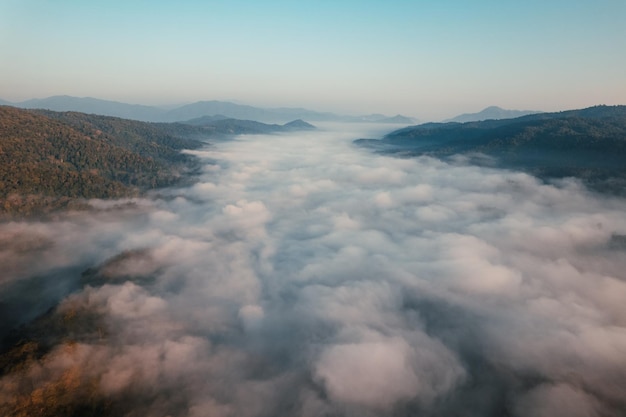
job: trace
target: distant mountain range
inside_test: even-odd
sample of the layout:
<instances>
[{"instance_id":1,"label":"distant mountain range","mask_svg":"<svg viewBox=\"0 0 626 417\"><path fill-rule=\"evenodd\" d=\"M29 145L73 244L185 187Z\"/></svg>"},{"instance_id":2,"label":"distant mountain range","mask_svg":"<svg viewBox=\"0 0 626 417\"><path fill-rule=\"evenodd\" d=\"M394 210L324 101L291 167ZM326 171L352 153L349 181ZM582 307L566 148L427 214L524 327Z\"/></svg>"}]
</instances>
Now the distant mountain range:
<instances>
[{"instance_id":1,"label":"distant mountain range","mask_svg":"<svg viewBox=\"0 0 626 417\"><path fill-rule=\"evenodd\" d=\"M219 115L227 118L257 121L267 123L283 123L296 119L301 119L316 122L371 122L382 123L415 124L416 120L409 117L398 115L393 117L377 114L362 116L352 116L342 115L326 112L320 112L299 108L279 108L267 109L221 101L200 101L167 110L156 106L137 105L86 97L82 98L69 96L54 96L42 99L34 99L16 103L0 100L0 104L30 109L44 109L56 111L73 111L118 117L135 120L153 122L172 122L183 121L202 117Z\"/></svg>"},{"instance_id":2,"label":"distant mountain range","mask_svg":"<svg viewBox=\"0 0 626 417\"><path fill-rule=\"evenodd\" d=\"M42 109L56 111L73 111L91 114L119 117L133 120L158 122L163 121L166 111L157 107L129 104L86 97L87 98L81 98L69 96L53 96L42 99L34 99L16 103L11 103L12 106L29 109Z\"/></svg>"},{"instance_id":3,"label":"distant mountain range","mask_svg":"<svg viewBox=\"0 0 626 417\"><path fill-rule=\"evenodd\" d=\"M444 122L457 122L462 123L474 121L491 120L506 119L515 118L531 114L542 113L538 111L520 110L508 110L495 106L490 106L477 113L465 113L450 119L444 120Z\"/></svg>"},{"instance_id":4,"label":"distant mountain range","mask_svg":"<svg viewBox=\"0 0 626 417\"><path fill-rule=\"evenodd\" d=\"M411 156L425 155L445 159L463 155L467 161L481 165L523 170L544 179L571 177L579 178L596 190L613 194L626 195L626 106L596 106L590 108L552 113L538 113L517 118L460 123L430 123L404 128L393 132L379 140L361 139L354 142L384 153Z\"/></svg>"},{"instance_id":5,"label":"distant mountain range","mask_svg":"<svg viewBox=\"0 0 626 417\"><path fill-rule=\"evenodd\" d=\"M408 125L417 123L417 120L413 118L400 115L390 117L380 114L372 114L370 115L349 117L351 116L343 116L344 120L342 121L357 122L386 123L394 124L403 124Z\"/></svg>"}]
</instances>

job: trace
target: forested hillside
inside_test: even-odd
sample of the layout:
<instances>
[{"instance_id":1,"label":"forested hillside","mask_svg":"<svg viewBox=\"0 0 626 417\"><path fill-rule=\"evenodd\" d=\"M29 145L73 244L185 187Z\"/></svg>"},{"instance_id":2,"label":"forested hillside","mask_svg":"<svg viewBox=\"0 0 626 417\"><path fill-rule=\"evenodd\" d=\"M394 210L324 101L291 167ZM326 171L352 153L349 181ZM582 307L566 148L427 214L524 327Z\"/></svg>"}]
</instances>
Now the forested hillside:
<instances>
[{"instance_id":1,"label":"forested hillside","mask_svg":"<svg viewBox=\"0 0 626 417\"><path fill-rule=\"evenodd\" d=\"M228 118L222 118L219 116L207 116L189 120L181 123L189 125L196 126L216 135L258 134L269 134L285 132L315 130L316 127L300 119L294 120L283 125L262 123L257 121L249 120L244 120Z\"/></svg>"},{"instance_id":2,"label":"forested hillside","mask_svg":"<svg viewBox=\"0 0 626 417\"><path fill-rule=\"evenodd\" d=\"M158 125L108 117L69 112L29 111L0 105L0 214L29 214L74 205L82 198L107 198L136 195L143 190L172 184L179 180L192 161L191 157L180 153L180 150L201 147L203 142L189 138L190 134L197 133L184 126L174 126L162 127ZM177 134L176 129L183 130Z\"/></svg>"},{"instance_id":3,"label":"forested hillside","mask_svg":"<svg viewBox=\"0 0 626 417\"><path fill-rule=\"evenodd\" d=\"M474 157L476 162L493 164L499 167L525 170L544 179L570 177L577 177L599 191L623 194L626 189L626 106L597 106L591 108L554 113L543 113L512 119L462 123L433 123L409 127L390 133L381 140L358 140L358 144L375 147L383 152L409 156L425 155L443 158L459 155Z\"/></svg>"}]
</instances>

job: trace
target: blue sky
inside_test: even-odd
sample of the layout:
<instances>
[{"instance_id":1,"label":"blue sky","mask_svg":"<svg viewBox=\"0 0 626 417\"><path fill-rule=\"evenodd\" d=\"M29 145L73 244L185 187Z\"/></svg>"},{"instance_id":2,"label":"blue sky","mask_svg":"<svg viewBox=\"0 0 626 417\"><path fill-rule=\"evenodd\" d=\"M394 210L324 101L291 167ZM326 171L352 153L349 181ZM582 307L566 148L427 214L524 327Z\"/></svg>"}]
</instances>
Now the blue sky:
<instances>
[{"instance_id":1,"label":"blue sky","mask_svg":"<svg viewBox=\"0 0 626 417\"><path fill-rule=\"evenodd\" d=\"M626 0L566 1L294 1L158 1L0 0L0 98L14 101L60 94L95 97L144 104L180 103L206 99L232 100L260 106L298 106L349 113L401 113L427 120L473 111L492 105L520 109L557 110L601 104L626 104Z\"/></svg>"}]
</instances>

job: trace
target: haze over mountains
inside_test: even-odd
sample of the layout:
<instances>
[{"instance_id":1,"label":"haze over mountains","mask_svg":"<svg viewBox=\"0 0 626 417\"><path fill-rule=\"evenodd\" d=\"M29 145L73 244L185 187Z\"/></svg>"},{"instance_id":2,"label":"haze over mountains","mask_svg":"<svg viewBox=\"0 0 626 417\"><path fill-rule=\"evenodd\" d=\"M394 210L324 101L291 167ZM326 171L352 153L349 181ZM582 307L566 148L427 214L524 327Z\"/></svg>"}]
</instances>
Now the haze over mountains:
<instances>
[{"instance_id":1,"label":"haze over mountains","mask_svg":"<svg viewBox=\"0 0 626 417\"><path fill-rule=\"evenodd\" d=\"M401 115L389 116L382 114L374 114L354 116L309 110L304 108L261 108L248 105L216 100L200 101L171 108L126 103L87 97L75 97L63 95L37 99L32 99L20 102L11 102L0 99L0 104L30 109L44 109L56 111L72 111L125 118L134 120L154 122L176 122L205 117L227 118L258 121L266 123L284 123L297 119L301 119L316 122L349 122L382 123L412 125L418 123L416 118ZM442 121L445 122L462 122L514 118L530 114L536 114L542 112L527 110L509 110L494 106L490 106L477 113L465 113Z\"/></svg>"},{"instance_id":2,"label":"haze over mountains","mask_svg":"<svg viewBox=\"0 0 626 417\"><path fill-rule=\"evenodd\" d=\"M443 122L457 122L462 123L466 122L487 120L494 119L506 119L515 118L530 114L542 113L538 111L522 110L511 110L503 109L497 106L490 106L477 113L465 113L449 119L444 120Z\"/></svg>"},{"instance_id":3,"label":"haze over mountains","mask_svg":"<svg viewBox=\"0 0 626 417\"><path fill-rule=\"evenodd\" d=\"M340 115L328 112L320 112L299 108L279 108L267 109L221 101L200 101L167 110L159 107L124 103L87 97L82 98L69 96L53 96L42 99L33 99L17 103L2 101L3 104L24 108L37 109L44 109L56 111L73 111L118 117L142 121L157 122L171 122L184 121L205 116L221 115L227 118L251 120L267 123L284 123L297 119L301 119L314 122L330 121L414 124L416 119L399 115L391 117L380 114L357 116Z\"/></svg>"}]
</instances>

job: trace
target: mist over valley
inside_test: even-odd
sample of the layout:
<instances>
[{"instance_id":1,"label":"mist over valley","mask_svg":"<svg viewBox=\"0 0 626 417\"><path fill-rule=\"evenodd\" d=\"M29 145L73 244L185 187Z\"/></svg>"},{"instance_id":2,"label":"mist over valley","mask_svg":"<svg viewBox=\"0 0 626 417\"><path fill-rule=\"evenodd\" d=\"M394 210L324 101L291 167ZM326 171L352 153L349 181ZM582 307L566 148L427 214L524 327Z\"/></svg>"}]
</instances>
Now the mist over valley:
<instances>
[{"instance_id":1,"label":"mist over valley","mask_svg":"<svg viewBox=\"0 0 626 417\"><path fill-rule=\"evenodd\" d=\"M620 108L609 108L613 118L595 119L587 114L608 109L581 110L573 124L546 116L534 122L531 136L525 120L410 127L396 131L383 123L295 123L296 130L217 117L186 123L151 124L94 115L2 108L2 149L20 149L25 166L44 167L47 160L54 175L95 175L121 194L104 194L101 188L85 187L65 197L73 202L48 211L10 212L0 226L0 312L1 316L0 409L3 415L148 416L454 416L623 416L626 381L626 275L626 201L617 190L590 188L587 174L543 176L506 159L510 137L527 138L524 146L545 152L546 132L567 132L583 146L558 145L550 161L567 161L567 150L590 149L608 158L621 158L624 123ZM64 187L46 189L38 173L28 193L59 199ZM621 178L623 166L607 164L603 176ZM46 142L67 150L63 157L44 154ZM37 138L42 155L33 164L28 144ZM138 163L116 163L132 157L155 168L147 171ZM73 156L92 153L95 157L80 165ZM491 141L498 134L498 153L489 154ZM17 181L12 192L23 192L25 183ZM419 150L420 139L428 141L427 153ZM379 141L354 141L359 138L383 138Z\"/></svg>"},{"instance_id":2,"label":"mist over valley","mask_svg":"<svg viewBox=\"0 0 626 417\"><path fill-rule=\"evenodd\" d=\"M626 1L400 1L392 2L212 1L184 0L177 2L0 0L0 417L626 417L626 7Z\"/></svg>"}]
</instances>

